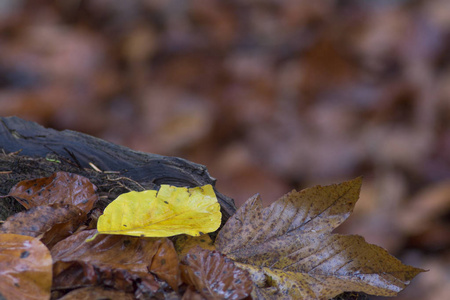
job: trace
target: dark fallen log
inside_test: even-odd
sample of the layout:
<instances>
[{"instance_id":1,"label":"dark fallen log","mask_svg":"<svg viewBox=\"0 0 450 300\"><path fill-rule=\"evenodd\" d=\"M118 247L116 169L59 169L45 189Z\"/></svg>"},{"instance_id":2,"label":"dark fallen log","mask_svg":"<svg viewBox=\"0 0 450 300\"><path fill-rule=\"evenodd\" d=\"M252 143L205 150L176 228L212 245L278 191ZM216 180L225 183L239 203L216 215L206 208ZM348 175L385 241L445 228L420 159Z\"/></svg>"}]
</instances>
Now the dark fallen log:
<instances>
[{"instance_id":1,"label":"dark fallen log","mask_svg":"<svg viewBox=\"0 0 450 300\"><path fill-rule=\"evenodd\" d=\"M66 171L86 176L99 187L100 194L105 205L121 193L128 190L151 189L156 189L162 184L191 187L209 184L214 185L216 180L210 176L205 166L194 163L181 158L164 156L136 151L81 133L69 130L59 131L41 126L36 123L24 120L17 117L0 117L0 154L0 178L0 191L4 196L13 185L21 180L47 176L57 171ZM221 207L224 221L234 213L236 208L233 200L215 190ZM15 212L22 210L19 204L11 199L0 201L0 220ZM102 172L95 171L94 167L98 167Z\"/></svg>"}]
</instances>

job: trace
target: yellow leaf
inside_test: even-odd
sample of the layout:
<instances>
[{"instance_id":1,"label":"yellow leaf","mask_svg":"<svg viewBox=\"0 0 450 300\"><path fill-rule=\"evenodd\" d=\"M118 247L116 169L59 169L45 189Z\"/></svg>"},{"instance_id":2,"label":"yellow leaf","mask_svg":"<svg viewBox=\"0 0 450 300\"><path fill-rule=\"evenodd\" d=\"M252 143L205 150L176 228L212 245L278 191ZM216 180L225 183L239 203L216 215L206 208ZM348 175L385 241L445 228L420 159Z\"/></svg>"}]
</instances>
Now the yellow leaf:
<instances>
[{"instance_id":1,"label":"yellow leaf","mask_svg":"<svg viewBox=\"0 0 450 300\"><path fill-rule=\"evenodd\" d=\"M198 236L202 233L212 232L218 229L221 223L221 216L220 207L213 189L211 185L206 185L201 187L189 188L181 188L168 185L161 185L160 191L150 190L139 192L132 191L121 195L107 206L103 215L99 217L97 228L99 234L112 234L153 237L166 237L181 234L186 234L194 236Z\"/></svg>"}]
</instances>

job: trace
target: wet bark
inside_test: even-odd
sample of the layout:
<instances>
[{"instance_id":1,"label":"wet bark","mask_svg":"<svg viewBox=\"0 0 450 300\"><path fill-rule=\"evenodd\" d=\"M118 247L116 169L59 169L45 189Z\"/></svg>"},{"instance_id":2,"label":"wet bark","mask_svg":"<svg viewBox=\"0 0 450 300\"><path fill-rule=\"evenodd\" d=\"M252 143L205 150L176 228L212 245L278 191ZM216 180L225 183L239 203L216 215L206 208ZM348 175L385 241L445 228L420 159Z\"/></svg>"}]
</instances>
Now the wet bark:
<instances>
[{"instance_id":1,"label":"wet bark","mask_svg":"<svg viewBox=\"0 0 450 300\"><path fill-rule=\"evenodd\" d=\"M210 176L205 166L194 163L181 158L164 156L136 151L78 132L68 130L60 131L43 127L35 123L15 117L0 117L0 193L5 196L13 185L22 180L48 176L57 171L67 171L88 177L98 188L102 200L98 204L103 207L122 193L131 190L158 189L161 184L192 187L208 184L214 185L216 180ZM8 216L23 209L14 199L5 198L0 200L0 220L4 220ZM221 207L224 221L236 211L234 200L215 190ZM100 171L95 170L96 166Z\"/></svg>"}]
</instances>

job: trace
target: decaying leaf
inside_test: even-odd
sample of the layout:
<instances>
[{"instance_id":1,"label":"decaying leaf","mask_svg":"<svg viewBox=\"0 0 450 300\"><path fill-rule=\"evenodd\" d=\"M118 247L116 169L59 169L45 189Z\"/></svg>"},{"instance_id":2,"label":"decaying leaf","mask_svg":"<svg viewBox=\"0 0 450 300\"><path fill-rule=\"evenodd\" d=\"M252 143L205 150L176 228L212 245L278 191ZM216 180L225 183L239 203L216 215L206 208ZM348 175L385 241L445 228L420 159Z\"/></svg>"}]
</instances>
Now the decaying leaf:
<instances>
[{"instance_id":1,"label":"decaying leaf","mask_svg":"<svg viewBox=\"0 0 450 300\"><path fill-rule=\"evenodd\" d=\"M100 285L130 293L135 292L135 286L138 282L141 285L145 285L147 291L151 293L156 293L160 288L160 284L156 281L155 277L147 272L142 272L130 271L129 269L113 268L108 265L96 265L92 263L84 261L56 261L53 266L53 273L54 277L52 287L53 290L70 289L81 287L94 286Z\"/></svg>"},{"instance_id":2,"label":"decaying leaf","mask_svg":"<svg viewBox=\"0 0 450 300\"><path fill-rule=\"evenodd\" d=\"M188 188L182 188L166 185L161 185L160 191L148 190L141 192L130 192L121 195L106 207L103 215L98 220L97 228L99 233L155 237L167 237L185 233L191 235L196 236L217 230L221 222L221 216L220 207L213 189L211 185L206 185L202 187Z\"/></svg>"},{"instance_id":3,"label":"decaying leaf","mask_svg":"<svg viewBox=\"0 0 450 300\"><path fill-rule=\"evenodd\" d=\"M191 249L197 246L201 247L201 248L213 251L216 250L216 249L212 240L209 235L205 234L202 234L204 235L193 237L195 236L182 235L177 238L175 242L175 247L179 257L184 257L189 251Z\"/></svg>"},{"instance_id":4,"label":"decaying leaf","mask_svg":"<svg viewBox=\"0 0 450 300\"><path fill-rule=\"evenodd\" d=\"M179 265L178 257L173 244L169 239L160 239L159 246L148 269L151 273L155 274L158 278L168 283L173 290L178 291L178 287L181 282L181 279L178 265Z\"/></svg>"},{"instance_id":5,"label":"decaying leaf","mask_svg":"<svg viewBox=\"0 0 450 300\"><path fill-rule=\"evenodd\" d=\"M58 300L99 300L112 299L131 300L135 299L134 294L126 293L122 291L112 290L107 290L101 287L86 287L84 288L80 288L72 291L67 294Z\"/></svg>"},{"instance_id":6,"label":"decaying leaf","mask_svg":"<svg viewBox=\"0 0 450 300\"><path fill-rule=\"evenodd\" d=\"M115 235L100 235L91 242L86 243L85 240L95 235L97 230L87 230L76 233L56 244L51 250L52 256L55 262L54 275L59 288L67 288L66 284L70 282L75 285L82 286L92 285L100 283L122 289L127 291L134 281L139 279L142 284L147 284L154 293L159 287L152 274L177 286L179 281L179 273L177 255L173 246L169 240L161 238L143 238ZM158 256L162 252L167 258L173 261L162 263L163 258Z\"/></svg>"},{"instance_id":7,"label":"decaying leaf","mask_svg":"<svg viewBox=\"0 0 450 300\"><path fill-rule=\"evenodd\" d=\"M58 203L61 204L70 204L76 206L87 213L90 211L98 199L98 195L95 193L97 189L88 179L80 175L64 172L58 172L48 177L22 181L12 187L8 195L13 197L27 209L38 206Z\"/></svg>"},{"instance_id":8,"label":"decaying leaf","mask_svg":"<svg viewBox=\"0 0 450 300\"><path fill-rule=\"evenodd\" d=\"M0 233L11 233L25 235L40 238L43 243L49 248L58 242L76 231L76 230L86 219L86 213L80 209L72 205L56 204L48 205L34 207L26 211L18 213L9 217L2 225L0 229Z\"/></svg>"},{"instance_id":9,"label":"decaying leaf","mask_svg":"<svg viewBox=\"0 0 450 300\"><path fill-rule=\"evenodd\" d=\"M350 214L359 196L362 179L358 178L341 184L322 187L318 186L297 192L293 191L263 210L259 196L251 197L227 222L218 235L216 242L216 248L238 263L240 267L249 270L256 285L252 296L257 298L316 299L329 299L345 291L354 291L383 296L394 296L406 286L412 278L424 270L404 265L385 250L380 247L366 243L362 237L350 235L331 234L332 230L342 223Z\"/></svg>"},{"instance_id":10,"label":"decaying leaf","mask_svg":"<svg viewBox=\"0 0 450 300\"><path fill-rule=\"evenodd\" d=\"M191 249L182 261L181 268L183 281L192 286L206 299L243 299L250 295L253 284L247 272L235 266L234 262L217 251L211 251L197 247Z\"/></svg>"},{"instance_id":11,"label":"decaying leaf","mask_svg":"<svg viewBox=\"0 0 450 300\"><path fill-rule=\"evenodd\" d=\"M12 234L0 234L0 299L34 299L38 300L43 299L50 299L50 291L52 280L52 260L49 250L37 239L28 236Z\"/></svg>"}]
</instances>

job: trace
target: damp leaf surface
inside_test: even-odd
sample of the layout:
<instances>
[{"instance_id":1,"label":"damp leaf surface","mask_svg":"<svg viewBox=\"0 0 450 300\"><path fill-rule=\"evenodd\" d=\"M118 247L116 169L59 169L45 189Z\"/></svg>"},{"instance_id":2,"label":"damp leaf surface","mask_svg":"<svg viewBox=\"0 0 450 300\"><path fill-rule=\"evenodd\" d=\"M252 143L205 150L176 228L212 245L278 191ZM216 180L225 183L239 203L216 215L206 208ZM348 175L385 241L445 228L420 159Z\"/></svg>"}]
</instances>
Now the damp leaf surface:
<instances>
[{"instance_id":1,"label":"damp leaf surface","mask_svg":"<svg viewBox=\"0 0 450 300\"><path fill-rule=\"evenodd\" d=\"M32 299L50 299L50 291L52 283L52 259L49 251L45 245L35 238L27 236L14 234L0 234L0 299L23 299L27 300Z\"/></svg>"},{"instance_id":2,"label":"damp leaf surface","mask_svg":"<svg viewBox=\"0 0 450 300\"><path fill-rule=\"evenodd\" d=\"M54 279L53 288L63 289L75 286L94 286L100 283L122 290L126 291L138 281L146 285L154 292L158 291L159 285L154 276L167 282L173 289L177 289L180 278L178 264L178 257L172 242L166 238L143 238L119 235L99 235L89 243L84 241L96 235L96 229L81 231L72 235L56 244L51 250L52 257L55 263L53 269Z\"/></svg>"},{"instance_id":3,"label":"damp leaf surface","mask_svg":"<svg viewBox=\"0 0 450 300\"><path fill-rule=\"evenodd\" d=\"M237 267L233 261L227 258L222 254L216 251L211 251L198 246L191 249L182 260L180 265L183 282L194 287L205 299L243 299L249 296L252 290L252 282L247 271Z\"/></svg>"},{"instance_id":4,"label":"damp leaf surface","mask_svg":"<svg viewBox=\"0 0 450 300\"><path fill-rule=\"evenodd\" d=\"M238 266L250 272L255 286L252 294L254 298L268 299L272 298L289 299L329 299L345 291L362 292L373 295L386 296L394 296L406 287L415 276L424 270L405 265L382 248L368 243L361 236L333 234L333 230L349 217L358 198L361 185L361 177L336 185L312 187L298 192L294 191L285 195L267 208L263 208L261 200L258 195L251 198L230 218L218 234L215 245L218 250L236 262Z\"/></svg>"},{"instance_id":5,"label":"damp leaf surface","mask_svg":"<svg viewBox=\"0 0 450 300\"><path fill-rule=\"evenodd\" d=\"M88 178L79 175L66 172L55 172L52 176L30 180L25 180L18 183L12 187L8 195L14 198L27 209L37 206L55 204L70 204L76 206L88 214L98 199L98 195L96 193L97 187L90 182Z\"/></svg>"},{"instance_id":6,"label":"damp leaf surface","mask_svg":"<svg viewBox=\"0 0 450 300\"><path fill-rule=\"evenodd\" d=\"M166 185L161 185L160 191L150 190L139 192L132 191L121 195L106 207L103 215L99 217L97 228L98 232L104 234L112 234L153 237L165 237L183 234L198 236L202 233L213 232L219 228L221 221L221 216L220 207L213 189L211 185L206 185L201 187L189 188Z\"/></svg>"}]
</instances>

